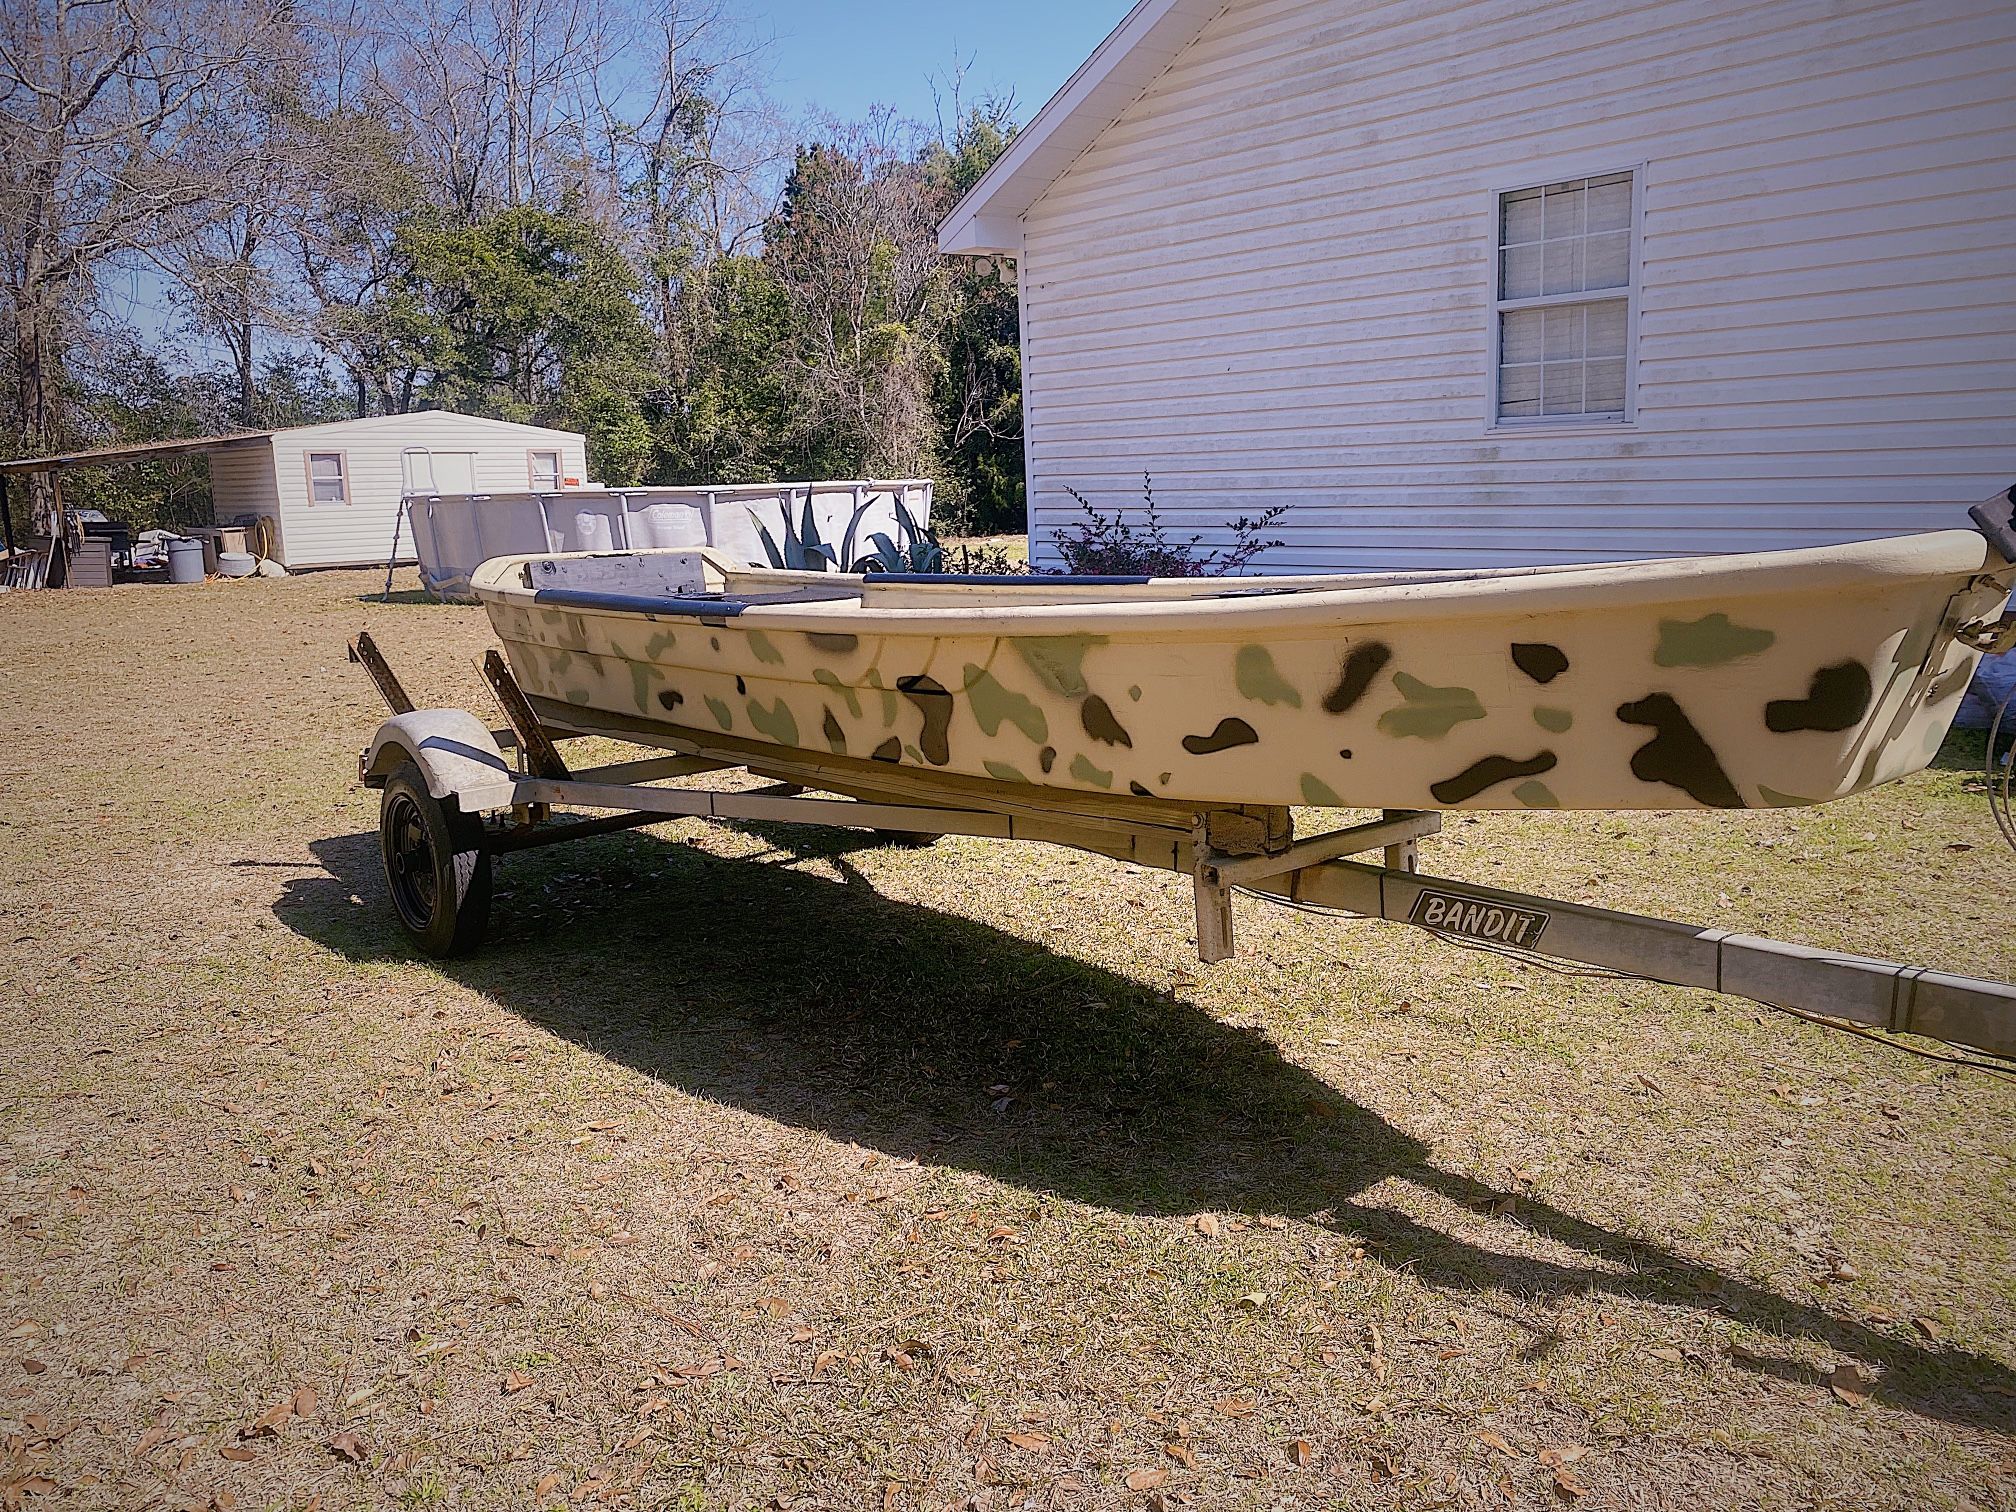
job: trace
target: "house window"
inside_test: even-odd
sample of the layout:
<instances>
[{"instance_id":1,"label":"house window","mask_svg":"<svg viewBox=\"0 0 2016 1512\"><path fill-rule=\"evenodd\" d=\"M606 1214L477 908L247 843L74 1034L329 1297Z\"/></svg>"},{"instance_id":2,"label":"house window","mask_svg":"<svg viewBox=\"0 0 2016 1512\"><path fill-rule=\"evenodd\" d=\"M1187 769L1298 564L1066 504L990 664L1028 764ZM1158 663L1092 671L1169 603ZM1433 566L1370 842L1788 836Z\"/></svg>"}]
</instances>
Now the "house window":
<instances>
[{"instance_id":1,"label":"house window","mask_svg":"<svg viewBox=\"0 0 2016 1512\"><path fill-rule=\"evenodd\" d=\"M1496 422L1510 426L1536 422L1620 422L1629 418L1628 376L1635 296L1634 219L1635 174L1625 172L1565 181L1503 193L1498 198L1496 295Z\"/></svg>"},{"instance_id":2,"label":"house window","mask_svg":"<svg viewBox=\"0 0 2016 1512\"><path fill-rule=\"evenodd\" d=\"M561 461L559 452L554 450L533 450L528 453L531 486L534 491L550 492L559 491Z\"/></svg>"},{"instance_id":3,"label":"house window","mask_svg":"<svg viewBox=\"0 0 2016 1512\"><path fill-rule=\"evenodd\" d=\"M307 454L307 466L310 502L314 504L346 504L350 502L345 454L338 452L312 452Z\"/></svg>"}]
</instances>

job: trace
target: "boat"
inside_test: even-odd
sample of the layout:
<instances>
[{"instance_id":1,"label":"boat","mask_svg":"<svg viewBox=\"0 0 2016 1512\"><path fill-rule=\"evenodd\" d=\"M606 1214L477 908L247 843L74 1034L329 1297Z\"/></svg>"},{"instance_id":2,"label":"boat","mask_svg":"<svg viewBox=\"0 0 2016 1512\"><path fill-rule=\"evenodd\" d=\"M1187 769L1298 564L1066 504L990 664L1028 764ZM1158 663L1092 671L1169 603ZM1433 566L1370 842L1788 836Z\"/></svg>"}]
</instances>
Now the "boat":
<instances>
[{"instance_id":1,"label":"boat","mask_svg":"<svg viewBox=\"0 0 2016 1512\"><path fill-rule=\"evenodd\" d=\"M1034 801L1121 794L1185 804L1421 809L1655 810L1769 808L1829 802L1922 769L1938 750L1982 652L2013 638L2002 612L2016 575L2016 503L2004 498L1972 512L1979 528L1756 554L1486 570L1204 579L851 575L744 568L711 549L536 554L485 561L471 578L518 681L545 724L731 760L789 775L816 767L865 792L920 780L1026 790Z\"/></svg>"}]
</instances>

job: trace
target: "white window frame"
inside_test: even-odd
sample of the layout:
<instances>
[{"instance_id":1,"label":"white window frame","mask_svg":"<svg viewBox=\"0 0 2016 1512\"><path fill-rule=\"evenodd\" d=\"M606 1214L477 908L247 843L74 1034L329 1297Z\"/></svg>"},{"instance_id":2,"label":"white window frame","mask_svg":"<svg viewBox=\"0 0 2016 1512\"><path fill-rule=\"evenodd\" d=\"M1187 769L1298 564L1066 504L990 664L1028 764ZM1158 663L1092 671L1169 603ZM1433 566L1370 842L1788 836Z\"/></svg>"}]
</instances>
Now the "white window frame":
<instances>
[{"instance_id":1,"label":"white window frame","mask_svg":"<svg viewBox=\"0 0 2016 1512\"><path fill-rule=\"evenodd\" d=\"M352 504L353 497L347 451L342 449L323 449L319 450L304 450L303 462L307 504L311 507L346 507ZM338 465L338 481L341 487L342 497L335 501L317 500L315 487L314 460L319 457L335 457Z\"/></svg>"},{"instance_id":2,"label":"white window frame","mask_svg":"<svg viewBox=\"0 0 2016 1512\"><path fill-rule=\"evenodd\" d=\"M1631 428L1638 422L1637 381L1640 303L1642 286L1643 204L1646 164L1642 162L1604 167L1550 164L1530 169L1490 193L1486 222L1487 261L1489 270L1487 408L1484 427L1487 434L1560 434ZM1570 180L1599 178L1626 173L1631 175L1629 282L1625 290L1594 290L1507 300L1500 297L1503 277L1500 253L1503 199L1507 195ZM1620 291L1627 301L1622 415L1547 415L1507 418L1500 415L1503 316L1508 310L1594 303L1617 298Z\"/></svg>"},{"instance_id":3,"label":"white window frame","mask_svg":"<svg viewBox=\"0 0 2016 1512\"><path fill-rule=\"evenodd\" d=\"M538 470L537 459L543 456L553 457L552 483L550 491L559 492L564 486L565 455L562 449L557 447L527 448L528 476L530 489L535 492L542 491Z\"/></svg>"}]
</instances>

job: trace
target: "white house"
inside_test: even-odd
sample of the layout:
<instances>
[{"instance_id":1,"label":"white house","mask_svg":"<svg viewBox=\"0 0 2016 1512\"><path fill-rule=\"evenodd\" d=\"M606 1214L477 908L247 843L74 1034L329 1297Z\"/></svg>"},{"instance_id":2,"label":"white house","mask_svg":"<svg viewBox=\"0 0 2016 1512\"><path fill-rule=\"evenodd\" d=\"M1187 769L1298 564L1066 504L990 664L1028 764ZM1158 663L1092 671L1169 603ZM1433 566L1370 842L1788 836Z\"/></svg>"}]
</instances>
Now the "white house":
<instances>
[{"instance_id":1,"label":"white house","mask_svg":"<svg viewBox=\"0 0 2016 1512\"><path fill-rule=\"evenodd\" d=\"M586 483L584 437L575 433L442 411L428 411L327 423L231 438L207 445L215 520L232 525L249 517L272 522L271 555L291 569L384 564L391 555L402 496L407 493L554 492ZM413 537L407 532L400 539L399 561L414 561Z\"/></svg>"},{"instance_id":2,"label":"white house","mask_svg":"<svg viewBox=\"0 0 2016 1512\"><path fill-rule=\"evenodd\" d=\"M1181 535L1289 502L1269 568L1492 565L1821 544L1965 523L1964 509L2016 479L2016 3L1975 0L1142 0L944 222L942 249L1012 260L1021 295L1031 546L1051 562L1050 533L1075 516L1067 485L1104 507L1138 503L1143 469Z\"/></svg>"}]
</instances>

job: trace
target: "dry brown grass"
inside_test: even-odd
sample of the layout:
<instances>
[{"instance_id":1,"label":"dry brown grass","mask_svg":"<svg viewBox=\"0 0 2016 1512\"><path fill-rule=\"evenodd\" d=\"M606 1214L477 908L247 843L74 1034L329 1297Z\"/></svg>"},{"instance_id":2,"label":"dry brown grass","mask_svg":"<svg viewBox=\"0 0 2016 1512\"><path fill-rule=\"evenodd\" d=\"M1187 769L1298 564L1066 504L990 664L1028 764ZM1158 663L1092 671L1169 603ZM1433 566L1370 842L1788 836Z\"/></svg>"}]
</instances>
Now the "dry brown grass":
<instances>
[{"instance_id":1,"label":"dry brown grass","mask_svg":"<svg viewBox=\"0 0 2016 1512\"><path fill-rule=\"evenodd\" d=\"M835 832L674 824L508 860L491 949L447 969L410 957L390 927L354 757L379 715L342 638L369 625L419 690L477 708L478 610L364 602L368 573L0 598L0 1041L6 1222L0 1244L0 1485L33 1507L885 1507L1979 1507L2016 1505L2016 1277L2010 1224L2013 1088L1701 994L1544 974L1380 924L1335 924L1243 903L1241 959L1197 968L1178 879L1060 852L957 839L906 852ZM1704 818L1573 815L1464 819L1427 849L1431 869L2004 975L2016 974L2016 878L1960 772L1942 771L1824 810Z\"/></svg>"}]
</instances>

